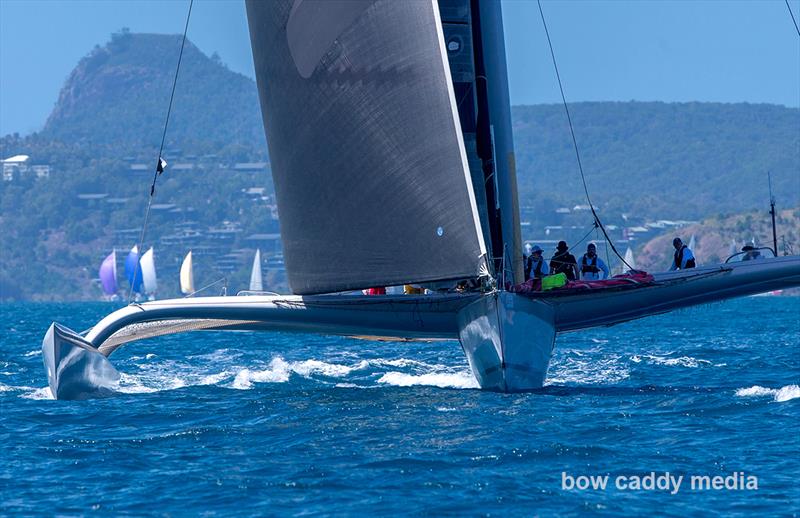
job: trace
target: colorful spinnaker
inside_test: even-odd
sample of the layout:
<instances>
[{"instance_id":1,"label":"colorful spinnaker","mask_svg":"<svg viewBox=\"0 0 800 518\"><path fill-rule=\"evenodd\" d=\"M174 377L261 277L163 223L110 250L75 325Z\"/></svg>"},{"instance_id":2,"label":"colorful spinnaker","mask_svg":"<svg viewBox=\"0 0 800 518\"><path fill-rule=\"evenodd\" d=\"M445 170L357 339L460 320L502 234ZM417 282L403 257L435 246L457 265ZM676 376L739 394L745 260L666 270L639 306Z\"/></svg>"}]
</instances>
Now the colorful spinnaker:
<instances>
[{"instance_id":1,"label":"colorful spinnaker","mask_svg":"<svg viewBox=\"0 0 800 518\"><path fill-rule=\"evenodd\" d=\"M104 294L110 297L116 294L118 290L116 260L116 252L112 251L102 262L99 269L99 276Z\"/></svg>"},{"instance_id":2,"label":"colorful spinnaker","mask_svg":"<svg viewBox=\"0 0 800 518\"><path fill-rule=\"evenodd\" d=\"M141 267L139 263L138 245L134 245L127 257L125 261L125 274L132 292L137 293L143 293L143 277Z\"/></svg>"}]
</instances>

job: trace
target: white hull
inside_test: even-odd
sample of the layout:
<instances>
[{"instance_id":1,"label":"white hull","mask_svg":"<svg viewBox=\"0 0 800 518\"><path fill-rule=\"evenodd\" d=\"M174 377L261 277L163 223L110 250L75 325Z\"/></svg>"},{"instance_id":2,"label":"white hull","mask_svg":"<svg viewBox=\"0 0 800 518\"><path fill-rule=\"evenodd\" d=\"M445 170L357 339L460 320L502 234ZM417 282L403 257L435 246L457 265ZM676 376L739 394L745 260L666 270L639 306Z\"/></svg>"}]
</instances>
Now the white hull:
<instances>
[{"instance_id":1,"label":"white hull","mask_svg":"<svg viewBox=\"0 0 800 518\"><path fill-rule=\"evenodd\" d=\"M387 337L459 339L481 388L511 392L539 388L544 382L556 333L613 324L698 304L800 285L800 257L783 257L659 274L651 286L574 293L554 292L535 297L502 292L483 294L368 296L355 295L291 296L206 297L157 301L127 306L103 318L83 339L61 326L53 326L42 343L51 389L56 398L79 397L82 386L76 376L63 377L49 373L64 371L60 364L70 355L57 354L62 342L82 343L88 373L95 377L90 386L108 387L95 378L105 372L103 365L86 347L96 348L99 356L107 357L122 344L150 337L194 330L219 330L292 331L351 336L364 335ZM79 388L64 387L72 382Z\"/></svg>"}]
</instances>

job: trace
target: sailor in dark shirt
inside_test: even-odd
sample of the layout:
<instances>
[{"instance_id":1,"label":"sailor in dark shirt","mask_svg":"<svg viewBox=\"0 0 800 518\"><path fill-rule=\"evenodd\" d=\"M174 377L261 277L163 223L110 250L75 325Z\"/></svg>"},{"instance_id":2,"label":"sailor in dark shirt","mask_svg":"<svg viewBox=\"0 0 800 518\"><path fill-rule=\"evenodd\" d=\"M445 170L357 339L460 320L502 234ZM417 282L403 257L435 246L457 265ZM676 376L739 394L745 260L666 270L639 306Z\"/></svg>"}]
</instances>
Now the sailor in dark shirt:
<instances>
[{"instance_id":1,"label":"sailor in dark shirt","mask_svg":"<svg viewBox=\"0 0 800 518\"><path fill-rule=\"evenodd\" d=\"M550 264L550 269L552 274L564 273L567 277L568 280L573 281L578 278L578 268L576 259L569 251L566 241L560 241L557 246L556 253L551 259Z\"/></svg>"}]
</instances>

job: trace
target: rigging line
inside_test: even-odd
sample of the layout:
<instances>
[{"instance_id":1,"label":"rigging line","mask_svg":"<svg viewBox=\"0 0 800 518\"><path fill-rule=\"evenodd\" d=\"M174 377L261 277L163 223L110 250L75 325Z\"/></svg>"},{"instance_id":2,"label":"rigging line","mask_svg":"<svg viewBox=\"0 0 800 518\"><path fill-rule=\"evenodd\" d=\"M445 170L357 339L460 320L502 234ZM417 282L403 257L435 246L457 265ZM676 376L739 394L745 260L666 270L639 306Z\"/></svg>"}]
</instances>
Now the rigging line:
<instances>
[{"instance_id":1,"label":"rigging line","mask_svg":"<svg viewBox=\"0 0 800 518\"><path fill-rule=\"evenodd\" d=\"M791 8L788 0L785 0L785 3L789 12L794 25L796 30L798 34L799 37L800 35L800 29L794 16L793 12Z\"/></svg>"},{"instance_id":2,"label":"rigging line","mask_svg":"<svg viewBox=\"0 0 800 518\"><path fill-rule=\"evenodd\" d=\"M156 168L151 185L142 229L138 245L138 252L140 255L145 236L155 190L155 186L159 175L164 170L161 164L163 150L176 88L177 81L183 53L185 45L192 8L194 0L189 0L189 5L178 59L165 120L157 160ZM128 299L129 304L132 298L133 288L136 282L139 269L137 264L135 268L132 282L129 288Z\"/></svg>"},{"instance_id":3,"label":"rigging line","mask_svg":"<svg viewBox=\"0 0 800 518\"><path fill-rule=\"evenodd\" d=\"M583 242L598 226L595 222L589 231L577 242L572 246L568 248L567 252L570 252Z\"/></svg>"},{"instance_id":4,"label":"rigging line","mask_svg":"<svg viewBox=\"0 0 800 518\"><path fill-rule=\"evenodd\" d=\"M600 219L596 212L593 204L591 201L583 169L578 146L570 113L563 88L552 43L541 5L541 0L536 0L546 35L553 64L567 118L574 149L586 198L596 222L614 252L625 265L632 269L616 249Z\"/></svg>"},{"instance_id":5,"label":"rigging line","mask_svg":"<svg viewBox=\"0 0 800 518\"><path fill-rule=\"evenodd\" d=\"M185 295L183 298L187 298L195 295L196 294L201 292L215 285L223 282L227 282L227 277L223 277L219 279L200 288L190 293Z\"/></svg>"}]
</instances>

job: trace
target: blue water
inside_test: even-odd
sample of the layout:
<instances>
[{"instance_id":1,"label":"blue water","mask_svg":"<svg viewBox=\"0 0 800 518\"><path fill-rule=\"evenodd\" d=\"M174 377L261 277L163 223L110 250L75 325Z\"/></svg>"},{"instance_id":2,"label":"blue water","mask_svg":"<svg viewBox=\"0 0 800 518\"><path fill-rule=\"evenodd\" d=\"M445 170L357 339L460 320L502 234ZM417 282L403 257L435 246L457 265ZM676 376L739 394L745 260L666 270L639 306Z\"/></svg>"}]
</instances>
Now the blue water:
<instances>
[{"instance_id":1,"label":"blue water","mask_svg":"<svg viewBox=\"0 0 800 518\"><path fill-rule=\"evenodd\" d=\"M397 343L290 334L200 333L154 339L124 346L111 359L123 374L120 395L108 399L72 402L50 400L40 353L40 340L52 319L79 331L89 327L111 308L103 304L3 304L0 359L0 514L332 514L576 515L595 512L637 514L654 512L683 516L707 509L730 514L797 515L800 509L800 297L745 298L608 328L559 336L546 389L533 393L507 395L477 391L457 342ZM616 477L666 473L688 477L677 491L616 489ZM757 489L689 489L689 475L727 476L757 477ZM562 489L569 476L610 475L607 489Z\"/></svg>"}]
</instances>

